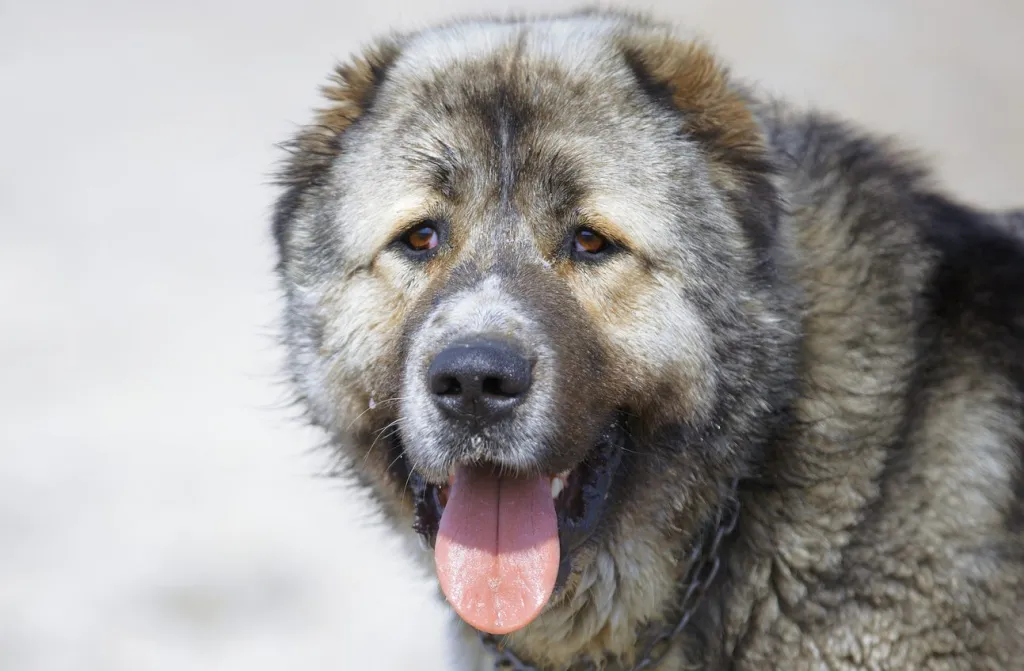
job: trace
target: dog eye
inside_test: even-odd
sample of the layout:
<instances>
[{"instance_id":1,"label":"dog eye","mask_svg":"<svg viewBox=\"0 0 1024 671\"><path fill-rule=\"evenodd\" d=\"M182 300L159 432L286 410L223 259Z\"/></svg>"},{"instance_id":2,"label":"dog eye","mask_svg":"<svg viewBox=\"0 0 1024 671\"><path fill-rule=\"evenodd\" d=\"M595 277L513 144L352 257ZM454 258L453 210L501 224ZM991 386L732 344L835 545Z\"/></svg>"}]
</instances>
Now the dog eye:
<instances>
[{"instance_id":1,"label":"dog eye","mask_svg":"<svg viewBox=\"0 0 1024 671\"><path fill-rule=\"evenodd\" d=\"M583 255L596 255L606 250L610 246L608 241L602 236L591 229L587 228L582 228L576 231L573 241L573 250L576 254Z\"/></svg>"},{"instance_id":2,"label":"dog eye","mask_svg":"<svg viewBox=\"0 0 1024 671\"><path fill-rule=\"evenodd\" d=\"M435 225L431 223L424 223L415 227L404 234L401 241L411 250L417 252L424 252L432 250L438 246L440 239L438 231Z\"/></svg>"}]
</instances>

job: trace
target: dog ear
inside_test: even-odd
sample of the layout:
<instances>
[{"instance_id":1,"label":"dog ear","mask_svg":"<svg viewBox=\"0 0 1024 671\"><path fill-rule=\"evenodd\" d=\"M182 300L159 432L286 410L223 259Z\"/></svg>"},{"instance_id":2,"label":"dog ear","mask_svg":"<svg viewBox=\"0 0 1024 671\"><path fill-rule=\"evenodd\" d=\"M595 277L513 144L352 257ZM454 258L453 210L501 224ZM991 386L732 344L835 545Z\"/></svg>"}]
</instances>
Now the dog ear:
<instances>
[{"instance_id":1,"label":"dog ear","mask_svg":"<svg viewBox=\"0 0 1024 671\"><path fill-rule=\"evenodd\" d=\"M706 46L696 41L684 41L667 35L644 35L622 38L620 45L625 61L645 92L681 113L684 124L683 130L703 145L715 159L729 161L761 158L765 151L764 139L748 103L730 80L729 74Z\"/></svg>"},{"instance_id":2,"label":"dog ear","mask_svg":"<svg viewBox=\"0 0 1024 671\"><path fill-rule=\"evenodd\" d=\"M756 249L765 250L769 245L779 217L778 195L770 177L777 171L770 157L765 134L741 89L732 81L726 68L720 64L710 49L698 41L686 41L671 35L646 33L622 36L618 45L627 65L643 91L655 102L669 107L680 116L682 133L696 142L708 157L710 178L721 190Z\"/></svg>"},{"instance_id":3,"label":"dog ear","mask_svg":"<svg viewBox=\"0 0 1024 671\"><path fill-rule=\"evenodd\" d=\"M306 183L330 163L340 152L340 137L372 104L375 93L386 77L387 71L397 58L399 50L395 43L389 41L378 43L347 63L339 64L329 78L329 83L321 88L321 93L329 104L316 110L314 121L300 130L297 136L285 147L292 153L279 176L279 181L288 186Z\"/></svg>"},{"instance_id":4,"label":"dog ear","mask_svg":"<svg viewBox=\"0 0 1024 671\"><path fill-rule=\"evenodd\" d=\"M294 138L282 145L289 155L276 175L276 183L286 189L278 200L274 220L274 233L279 243L304 191L319 183L334 160L342 151L341 139L345 131L372 106L376 92L385 80L388 71L400 54L400 48L394 40L382 40L348 62L337 66L321 92L328 104L315 110L313 122L301 128Z\"/></svg>"}]
</instances>

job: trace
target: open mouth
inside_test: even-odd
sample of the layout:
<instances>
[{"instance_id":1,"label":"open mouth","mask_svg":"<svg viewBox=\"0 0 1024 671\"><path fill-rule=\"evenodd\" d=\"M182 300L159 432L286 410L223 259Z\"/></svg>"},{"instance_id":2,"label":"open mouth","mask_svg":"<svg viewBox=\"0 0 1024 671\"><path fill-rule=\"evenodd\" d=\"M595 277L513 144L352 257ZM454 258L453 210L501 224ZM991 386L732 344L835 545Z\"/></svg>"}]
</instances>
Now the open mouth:
<instances>
[{"instance_id":1,"label":"open mouth","mask_svg":"<svg viewBox=\"0 0 1024 671\"><path fill-rule=\"evenodd\" d=\"M428 482L415 471L407 473L415 505L414 528L434 551L439 580L449 602L464 620L481 631L499 635L522 628L538 615L554 595L563 589L573 567L573 556L593 534L606 509L612 483L619 467L627 438L624 421L616 421L604 434L583 460L569 471L541 476L519 477L500 474L490 466L458 467L447 485Z\"/></svg>"}]
</instances>

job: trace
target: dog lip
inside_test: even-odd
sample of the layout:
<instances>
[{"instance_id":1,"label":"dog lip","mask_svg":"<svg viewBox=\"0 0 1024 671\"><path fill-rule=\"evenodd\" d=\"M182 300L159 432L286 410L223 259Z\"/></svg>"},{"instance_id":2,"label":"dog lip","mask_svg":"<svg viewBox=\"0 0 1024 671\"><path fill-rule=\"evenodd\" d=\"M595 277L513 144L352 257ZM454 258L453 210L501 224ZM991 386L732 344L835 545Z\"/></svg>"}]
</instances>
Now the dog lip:
<instances>
[{"instance_id":1,"label":"dog lip","mask_svg":"<svg viewBox=\"0 0 1024 671\"><path fill-rule=\"evenodd\" d=\"M627 437L624 422L620 416L604 433L580 463L573 468L553 475L553 479L564 479L564 486L557 496L556 509L560 550L559 568L554 591L554 597L562 591L572 570L573 556L590 539L604 515L614 479L619 469ZM414 516L413 528L427 548L433 548L443 511L446 486L431 482L406 463L408 483L413 495ZM398 445L399 459L405 460L404 450Z\"/></svg>"},{"instance_id":2,"label":"dog lip","mask_svg":"<svg viewBox=\"0 0 1024 671\"><path fill-rule=\"evenodd\" d=\"M609 427L596 445L572 472L580 489L581 507L580 515L572 515L566 506L556 508L561 553L560 564L555 586L555 596L561 592L572 570L572 560L577 551L589 540L604 516L614 480L618 472L628 435L625 429L624 419L620 417Z\"/></svg>"}]
</instances>

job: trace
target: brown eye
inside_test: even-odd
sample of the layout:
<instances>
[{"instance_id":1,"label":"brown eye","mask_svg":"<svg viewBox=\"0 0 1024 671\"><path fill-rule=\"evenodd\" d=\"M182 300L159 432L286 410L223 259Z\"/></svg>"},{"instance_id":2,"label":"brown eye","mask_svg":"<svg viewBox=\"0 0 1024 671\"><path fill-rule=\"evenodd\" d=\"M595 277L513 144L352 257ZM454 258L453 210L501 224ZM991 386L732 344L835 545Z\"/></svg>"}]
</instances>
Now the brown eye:
<instances>
[{"instance_id":1,"label":"brown eye","mask_svg":"<svg viewBox=\"0 0 1024 671\"><path fill-rule=\"evenodd\" d=\"M402 238L405 245L410 249L417 252L423 252L431 250L437 247L439 243L439 235L437 230L432 224L425 224L417 227L406 233Z\"/></svg>"},{"instance_id":2,"label":"brown eye","mask_svg":"<svg viewBox=\"0 0 1024 671\"><path fill-rule=\"evenodd\" d=\"M578 230L575 234L573 242L575 252L579 254L597 254L606 250L609 245L608 241L603 237L591 229L583 228Z\"/></svg>"}]
</instances>

